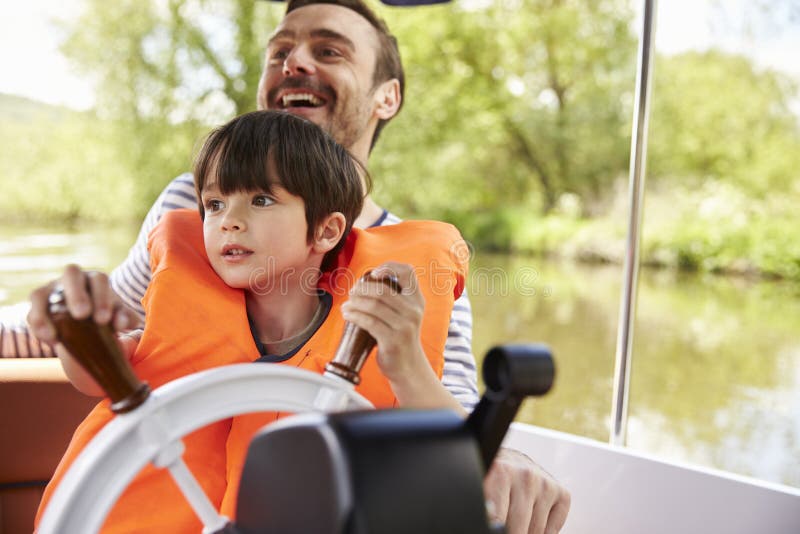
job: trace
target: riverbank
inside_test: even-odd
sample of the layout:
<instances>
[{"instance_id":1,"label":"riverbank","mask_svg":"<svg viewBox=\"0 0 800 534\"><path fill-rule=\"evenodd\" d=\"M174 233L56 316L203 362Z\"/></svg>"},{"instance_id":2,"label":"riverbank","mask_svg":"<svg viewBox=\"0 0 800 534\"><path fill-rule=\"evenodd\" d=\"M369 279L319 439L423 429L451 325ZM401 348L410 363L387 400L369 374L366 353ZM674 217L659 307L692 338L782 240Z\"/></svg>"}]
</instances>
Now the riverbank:
<instances>
[{"instance_id":1,"label":"riverbank","mask_svg":"<svg viewBox=\"0 0 800 534\"><path fill-rule=\"evenodd\" d=\"M641 236L640 262L645 266L693 272L701 272L800 282L800 216L792 207L791 194L754 201L738 189L710 180L697 189L647 192ZM595 264L621 264L624 259L628 218L626 198L619 194L606 212L593 218L581 217L578 206L562 206L554 212L543 216L532 210L510 208L484 213L449 213L444 216L458 226L475 249L550 257Z\"/></svg>"}]
</instances>

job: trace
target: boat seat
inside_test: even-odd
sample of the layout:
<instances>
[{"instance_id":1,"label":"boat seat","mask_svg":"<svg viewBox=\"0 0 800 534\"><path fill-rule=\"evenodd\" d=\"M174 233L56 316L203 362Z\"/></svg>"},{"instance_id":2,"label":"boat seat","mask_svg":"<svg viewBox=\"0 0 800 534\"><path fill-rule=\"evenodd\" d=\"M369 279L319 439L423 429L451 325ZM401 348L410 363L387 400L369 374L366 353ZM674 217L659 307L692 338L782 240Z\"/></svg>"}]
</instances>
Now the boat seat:
<instances>
[{"instance_id":1,"label":"boat seat","mask_svg":"<svg viewBox=\"0 0 800 534\"><path fill-rule=\"evenodd\" d=\"M43 491L65 450L75 429L98 401L75 390L64 374L57 358L0 358L0 531L4 534L30 533L33 529L33 520Z\"/></svg>"}]
</instances>

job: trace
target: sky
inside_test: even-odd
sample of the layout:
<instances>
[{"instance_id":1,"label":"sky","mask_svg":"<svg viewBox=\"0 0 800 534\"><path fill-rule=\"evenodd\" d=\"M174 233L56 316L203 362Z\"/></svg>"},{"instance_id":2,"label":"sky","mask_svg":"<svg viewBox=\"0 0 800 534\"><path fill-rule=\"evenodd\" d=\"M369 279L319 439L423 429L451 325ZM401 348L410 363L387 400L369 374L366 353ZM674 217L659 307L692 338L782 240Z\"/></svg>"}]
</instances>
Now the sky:
<instances>
[{"instance_id":1,"label":"sky","mask_svg":"<svg viewBox=\"0 0 800 534\"><path fill-rule=\"evenodd\" d=\"M0 93L9 93L19 95L53 104L58 104L81 110L91 107L94 101L94 93L91 83L74 71L57 49L63 35L52 23L50 19L75 16L81 4L76 0L3 0L0 4Z\"/></svg>"},{"instance_id":2,"label":"sky","mask_svg":"<svg viewBox=\"0 0 800 534\"><path fill-rule=\"evenodd\" d=\"M748 54L760 64L785 71L800 81L800 61L792 58L800 48L800 0L789 0L786 5L795 4L774 16L784 28L778 29L753 16L759 3L763 4L766 0L660 0L657 13L656 48L660 53L674 53L690 49L704 49L714 44L730 51ZM62 105L81 110L90 108L95 100L91 82L74 70L57 49L63 35L51 19L75 17L80 8L81 0L4 0L0 5L0 93L10 93L49 103ZM642 0L630 0L638 12L642 4Z\"/></svg>"}]
</instances>

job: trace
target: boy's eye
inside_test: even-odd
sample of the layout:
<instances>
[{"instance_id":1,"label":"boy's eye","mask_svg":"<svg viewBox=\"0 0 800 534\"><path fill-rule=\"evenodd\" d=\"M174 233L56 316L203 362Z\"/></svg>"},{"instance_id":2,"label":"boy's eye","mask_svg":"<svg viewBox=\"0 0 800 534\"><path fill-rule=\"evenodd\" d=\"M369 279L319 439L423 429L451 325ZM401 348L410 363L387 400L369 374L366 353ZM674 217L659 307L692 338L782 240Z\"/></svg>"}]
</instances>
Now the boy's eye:
<instances>
[{"instance_id":1,"label":"boy's eye","mask_svg":"<svg viewBox=\"0 0 800 534\"><path fill-rule=\"evenodd\" d=\"M204 207L207 212L213 212L218 211L224 208L224 204L221 200L215 199L209 199L204 203Z\"/></svg>"},{"instance_id":2,"label":"boy's eye","mask_svg":"<svg viewBox=\"0 0 800 534\"><path fill-rule=\"evenodd\" d=\"M259 194L254 196L252 202L253 205L259 207L265 207L270 205L274 203L273 199L268 196L263 194Z\"/></svg>"}]
</instances>

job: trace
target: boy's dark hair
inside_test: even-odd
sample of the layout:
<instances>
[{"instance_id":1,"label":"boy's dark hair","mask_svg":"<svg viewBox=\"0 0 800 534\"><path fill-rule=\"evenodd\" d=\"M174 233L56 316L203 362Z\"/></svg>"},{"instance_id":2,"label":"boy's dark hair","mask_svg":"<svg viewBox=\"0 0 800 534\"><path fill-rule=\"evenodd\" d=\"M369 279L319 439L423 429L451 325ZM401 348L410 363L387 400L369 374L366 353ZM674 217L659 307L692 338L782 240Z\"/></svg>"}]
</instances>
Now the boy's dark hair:
<instances>
[{"instance_id":1,"label":"boy's dark hair","mask_svg":"<svg viewBox=\"0 0 800 534\"><path fill-rule=\"evenodd\" d=\"M330 270L335 264L335 259L362 207L365 194L358 169L363 172L369 190L370 181L365 169L346 150L315 124L286 112L276 111L255 111L237 117L209 134L195 160L194 174L200 214L204 219L204 207L201 199L204 186L211 181L215 182L222 194L246 191L263 191L269 193L274 185L280 185L288 192L303 199L308 229L307 240L312 240L316 226L331 212L341 212L346 218L345 232L337 245L324 256L321 267L323 271Z\"/></svg>"},{"instance_id":2,"label":"boy's dark hair","mask_svg":"<svg viewBox=\"0 0 800 534\"><path fill-rule=\"evenodd\" d=\"M317 4L330 4L344 7L357 13L367 20L376 31L379 42L373 76L373 88L379 84L394 78L399 81L400 99L400 106L395 116L400 112L403 102L405 80L403 68L398 45L396 38L389 30L384 20L378 17L372 9L361 0L288 0L286 14L305 6ZM374 147L383 128L392 118L379 120L371 141L370 150Z\"/></svg>"}]
</instances>

